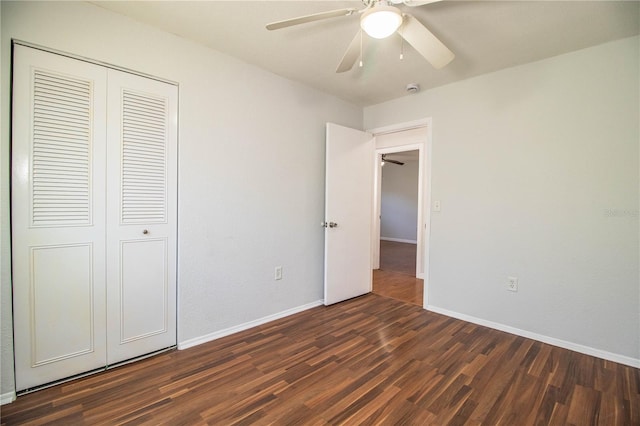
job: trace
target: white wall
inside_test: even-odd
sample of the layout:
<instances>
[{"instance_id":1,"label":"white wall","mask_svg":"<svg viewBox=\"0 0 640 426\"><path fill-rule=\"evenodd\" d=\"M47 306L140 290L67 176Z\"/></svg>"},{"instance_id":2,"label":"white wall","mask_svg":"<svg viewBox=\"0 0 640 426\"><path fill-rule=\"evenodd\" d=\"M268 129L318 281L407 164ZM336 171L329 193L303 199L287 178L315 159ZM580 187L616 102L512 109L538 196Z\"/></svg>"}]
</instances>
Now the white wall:
<instances>
[{"instance_id":1,"label":"white wall","mask_svg":"<svg viewBox=\"0 0 640 426\"><path fill-rule=\"evenodd\" d=\"M417 236L418 192L418 183L419 161L406 161L403 166L387 163L382 169L380 234L382 239L402 240L416 242Z\"/></svg>"},{"instance_id":2,"label":"white wall","mask_svg":"<svg viewBox=\"0 0 640 426\"><path fill-rule=\"evenodd\" d=\"M323 229L319 226L324 210L324 122L329 121L362 129L362 109L204 47L86 3L30 2L2 2L1 81L2 101L1 144L2 244L1 293L2 395L13 391L9 244L8 223L9 104L10 38L14 38L83 56L172 80L180 84L179 125L179 258L178 264L179 302L178 340L183 342L322 299ZM275 265L283 265L283 280L273 281Z\"/></svg>"},{"instance_id":3,"label":"white wall","mask_svg":"<svg viewBox=\"0 0 640 426\"><path fill-rule=\"evenodd\" d=\"M639 216L639 37L633 37L474 78L364 109L365 129L428 117L433 119L432 176L432 200L441 200L442 212L432 214L428 297L430 307L613 354L640 365ZM516 294L505 290L507 276L518 276L520 289Z\"/></svg>"},{"instance_id":4,"label":"white wall","mask_svg":"<svg viewBox=\"0 0 640 426\"><path fill-rule=\"evenodd\" d=\"M11 296L10 277L11 272L10 253L10 231L9 198L9 156L2 140L0 159L0 403L4 403L14 389L12 326ZM9 120L9 110L6 106L4 100L7 93L8 75L5 71L6 61L5 55L0 55L0 96L2 100L0 107L0 118L2 138L7 131L7 124ZM3 23L4 15L0 6L0 23ZM0 43L4 46L2 34L0 32Z\"/></svg>"}]
</instances>

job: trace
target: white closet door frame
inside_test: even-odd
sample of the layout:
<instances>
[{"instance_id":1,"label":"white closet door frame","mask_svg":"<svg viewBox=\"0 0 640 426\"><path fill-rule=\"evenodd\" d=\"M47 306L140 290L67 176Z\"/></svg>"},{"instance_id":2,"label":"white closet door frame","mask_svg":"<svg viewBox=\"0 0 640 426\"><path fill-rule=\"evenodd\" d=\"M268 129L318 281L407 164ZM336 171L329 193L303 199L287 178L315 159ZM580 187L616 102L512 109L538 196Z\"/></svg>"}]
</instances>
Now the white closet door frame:
<instances>
[{"instance_id":1,"label":"white closet door frame","mask_svg":"<svg viewBox=\"0 0 640 426\"><path fill-rule=\"evenodd\" d=\"M12 240L16 389L22 390L105 366L106 357L105 312L105 202L104 198L106 141L106 68L16 45L14 51L12 140Z\"/></svg>"}]
</instances>

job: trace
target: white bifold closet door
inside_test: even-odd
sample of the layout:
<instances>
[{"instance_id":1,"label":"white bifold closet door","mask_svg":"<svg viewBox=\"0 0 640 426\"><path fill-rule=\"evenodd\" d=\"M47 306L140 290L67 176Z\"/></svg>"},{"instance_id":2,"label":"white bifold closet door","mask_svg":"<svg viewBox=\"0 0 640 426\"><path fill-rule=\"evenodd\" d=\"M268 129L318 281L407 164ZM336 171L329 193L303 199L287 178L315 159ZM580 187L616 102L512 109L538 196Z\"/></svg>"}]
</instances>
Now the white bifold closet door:
<instances>
[{"instance_id":1,"label":"white bifold closet door","mask_svg":"<svg viewBox=\"0 0 640 426\"><path fill-rule=\"evenodd\" d=\"M118 119L108 120L107 159L107 363L112 364L176 344L176 249L177 175L176 171L177 149L177 88L169 84L109 69L107 115Z\"/></svg>"},{"instance_id":2,"label":"white bifold closet door","mask_svg":"<svg viewBox=\"0 0 640 426\"><path fill-rule=\"evenodd\" d=\"M20 391L127 360L176 344L176 319L177 87L169 84L23 46L14 47L12 131L12 242L16 389Z\"/></svg>"}]
</instances>

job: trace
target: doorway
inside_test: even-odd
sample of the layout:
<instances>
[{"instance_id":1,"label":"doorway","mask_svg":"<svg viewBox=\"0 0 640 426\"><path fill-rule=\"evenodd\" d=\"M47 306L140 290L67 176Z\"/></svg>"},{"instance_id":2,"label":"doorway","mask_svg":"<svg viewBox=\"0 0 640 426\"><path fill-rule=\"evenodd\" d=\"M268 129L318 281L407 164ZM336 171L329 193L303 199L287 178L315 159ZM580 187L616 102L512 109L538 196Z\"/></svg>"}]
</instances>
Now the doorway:
<instances>
[{"instance_id":1,"label":"doorway","mask_svg":"<svg viewBox=\"0 0 640 426\"><path fill-rule=\"evenodd\" d=\"M374 193L373 266L373 284L372 291L377 294L421 306L426 306L425 288L424 281L428 235L428 209L423 208L428 202L428 185L424 176L428 176L426 167L427 161L428 131L427 122L411 128L381 129L376 133L376 163L374 167L376 173Z\"/></svg>"},{"instance_id":2,"label":"doorway","mask_svg":"<svg viewBox=\"0 0 640 426\"><path fill-rule=\"evenodd\" d=\"M379 244L379 268L373 272L373 292L382 296L389 297L413 304L422 305L423 297L423 280L418 278L417 263L417 251L419 170L419 149L409 151L380 154L380 212L379 216L380 226L379 239L373 243Z\"/></svg>"},{"instance_id":3,"label":"doorway","mask_svg":"<svg viewBox=\"0 0 640 426\"><path fill-rule=\"evenodd\" d=\"M417 276L420 272L417 268L417 245L419 190L419 149L401 152L381 154L380 223L380 268L409 275Z\"/></svg>"},{"instance_id":4,"label":"doorway","mask_svg":"<svg viewBox=\"0 0 640 426\"><path fill-rule=\"evenodd\" d=\"M327 122L326 149L325 217L321 224L325 229L325 272L324 277L325 305L334 303L371 292L381 292L377 285L374 290L373 276L375 271L380 269L380 238L381 164L382 154L418 150L418 209L416 226L415 275L403 274L402 279L410 278L423 289L422 303L419 296L413 297L411 302L427 308L428 294L428 259L430 187L429 169L431 140L431 118L379 128L364 132ZM362 149L354 159L338 161L341 156L335 157L334 142L337 146L353 144ZM364 205L363 214L359 213L356 221L349 220L350 215L340 211L335 207ZM349 165L346 178L333 167L335 163ZM343 183L356 180L366 185L346 190ZM350 259L357 250L359 259L357 264ZM346 285L349 289L348 294L341 294ZM360 253L368 253L364 260L360 258ZM362 194L367 195L368 200L362 201ZM366 224L364 229L353 224ZM352 272L357 273L359 278L355 280ZM338 257L329 255L340 252ZM336 249L339 241L342 249ZM348 242L359 243L356 247ZM356 198L361 203L353 203ZM354 170L355 163L359 166Z\"/></svg>"}]
</instances>

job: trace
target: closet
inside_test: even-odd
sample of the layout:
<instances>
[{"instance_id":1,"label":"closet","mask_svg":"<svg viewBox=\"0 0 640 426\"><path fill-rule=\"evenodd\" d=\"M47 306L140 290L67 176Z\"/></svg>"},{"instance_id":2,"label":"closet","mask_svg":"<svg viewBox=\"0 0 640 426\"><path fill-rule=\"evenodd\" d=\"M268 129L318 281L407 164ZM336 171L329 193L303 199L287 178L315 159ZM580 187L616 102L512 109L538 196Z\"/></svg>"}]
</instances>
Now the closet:
<instances>
[{"instance_id":1,"label":"closet","mask_svg":"<svg viewBox=\"0 0 640 426\"><path fill-rule=\"evenodd\" d=\"M112 365L176 345L177 135L177 110L178 88L172 84L22 45L15 43L13 57L12 153L12 235L14 339L17 390L21 391Z\"/></svg>"}]
</instances>

